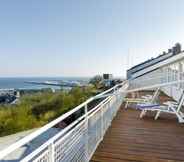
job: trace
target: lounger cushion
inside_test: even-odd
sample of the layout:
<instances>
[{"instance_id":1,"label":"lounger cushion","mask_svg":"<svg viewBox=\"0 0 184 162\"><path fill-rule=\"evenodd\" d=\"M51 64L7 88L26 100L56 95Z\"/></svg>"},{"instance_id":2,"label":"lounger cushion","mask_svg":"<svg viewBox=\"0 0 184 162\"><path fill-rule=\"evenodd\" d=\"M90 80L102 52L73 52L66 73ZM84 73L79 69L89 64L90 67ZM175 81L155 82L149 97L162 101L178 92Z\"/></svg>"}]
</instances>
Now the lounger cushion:
<instances>
[{"instance_id":1,"label":"lounger cushion","mask_svg":"<svg viewBox=\"0 0 184 162\"><path fill-rule=\"evenodd\" d=\"M152 108L155 109L153 108L157 108L162 105L158 104L138 104L137 107L139 109L143 109Z\"/></svg>"}]
</instances>

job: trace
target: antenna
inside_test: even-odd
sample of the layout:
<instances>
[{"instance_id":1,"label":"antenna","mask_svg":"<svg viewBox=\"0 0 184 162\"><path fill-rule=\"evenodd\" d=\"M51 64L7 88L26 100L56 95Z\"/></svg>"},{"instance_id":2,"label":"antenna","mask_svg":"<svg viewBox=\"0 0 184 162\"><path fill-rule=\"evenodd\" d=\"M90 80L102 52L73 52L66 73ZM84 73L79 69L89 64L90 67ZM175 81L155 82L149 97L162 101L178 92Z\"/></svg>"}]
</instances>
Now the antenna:
<instances>
[{"instance_id":1,"label":"antenna","mask_svg":"<svg viewBox=\"0 0 184 162\"><path fill-rule=\"evenodd\" d=\"M130 65L130 61L129 54L129 50L128 48L128 52L127 61L127 69L129 69Z\"/></svg>"}]
</instances>

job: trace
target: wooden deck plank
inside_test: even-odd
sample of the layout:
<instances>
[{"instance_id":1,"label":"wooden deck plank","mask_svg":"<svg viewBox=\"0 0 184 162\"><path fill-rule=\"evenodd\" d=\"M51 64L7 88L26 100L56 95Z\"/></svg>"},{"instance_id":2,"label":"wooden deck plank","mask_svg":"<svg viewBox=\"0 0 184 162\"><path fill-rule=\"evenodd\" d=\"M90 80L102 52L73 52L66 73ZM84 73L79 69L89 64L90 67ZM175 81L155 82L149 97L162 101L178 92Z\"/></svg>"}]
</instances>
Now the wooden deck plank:
<instances>
[{"instance_id":1,"label":"wooden deck plank","mask_svg":"<svg viewBox=\"0 0 184 162\"><path fill-rule=\"evenodd\" d=\"M162 114L160 118L155 121L153 117L155 117L153 113L148 114L144 119L139 119L140 110L130 109L126 109L122 106L117 115L113 121L111 126L108 130L103 140L100 144L92 158L92 162L184 162L184 124L179 124L176 118L172 115L168 115Z\"/></svg>"}]
</instances>

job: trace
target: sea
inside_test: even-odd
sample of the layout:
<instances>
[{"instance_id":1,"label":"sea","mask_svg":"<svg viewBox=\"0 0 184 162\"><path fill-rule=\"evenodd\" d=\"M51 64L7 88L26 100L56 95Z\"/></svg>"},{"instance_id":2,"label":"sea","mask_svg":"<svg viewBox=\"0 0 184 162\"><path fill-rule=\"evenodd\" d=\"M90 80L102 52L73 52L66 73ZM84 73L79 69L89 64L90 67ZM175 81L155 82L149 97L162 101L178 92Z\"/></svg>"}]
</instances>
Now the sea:
<instances>
[{"instance_id":1,"label":"sea","mask_svg":"<svg viewBox=\"0 0 184 162\"><path fill-rule=\"evenodd\" d=\"M84 83L84 84L88 82L89 80L89 78L83 77L15 77L9 77L7 78L0 78L0 89L27 89L25 90L34 89L39 89L50 88L54 89L58 89L62 88L58 86L45 85L41 85L26 83L29 82L36 82L53 81L57 81L76 82Z\"/></svg>"}]
</instances>

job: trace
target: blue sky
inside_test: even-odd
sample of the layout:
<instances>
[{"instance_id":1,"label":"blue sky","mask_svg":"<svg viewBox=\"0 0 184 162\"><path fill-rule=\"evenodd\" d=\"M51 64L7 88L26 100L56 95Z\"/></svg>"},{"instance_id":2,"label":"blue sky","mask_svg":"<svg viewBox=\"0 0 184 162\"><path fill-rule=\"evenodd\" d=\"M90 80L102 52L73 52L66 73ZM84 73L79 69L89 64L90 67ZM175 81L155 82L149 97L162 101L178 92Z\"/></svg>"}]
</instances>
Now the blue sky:
<instances>
[{"instance_id":1,"label":"blue sky","mask_svg":"<svg viewBox=\"0 0 184 162\"><path fill-rule=\"evenodd\" d=\"M92 76L96 74L107 73L112 73L117 76L125 76L125 70L129 67L147 59L156 56L179 41L184 46L184 0L53 0L18 0L14 1L10 0L5 1L0 1L0 76L4 77L29 76Z\"/></svg>"}]
</instances>

